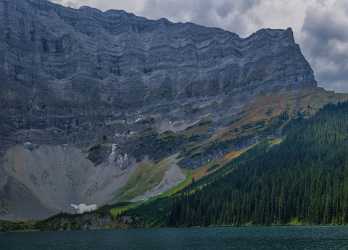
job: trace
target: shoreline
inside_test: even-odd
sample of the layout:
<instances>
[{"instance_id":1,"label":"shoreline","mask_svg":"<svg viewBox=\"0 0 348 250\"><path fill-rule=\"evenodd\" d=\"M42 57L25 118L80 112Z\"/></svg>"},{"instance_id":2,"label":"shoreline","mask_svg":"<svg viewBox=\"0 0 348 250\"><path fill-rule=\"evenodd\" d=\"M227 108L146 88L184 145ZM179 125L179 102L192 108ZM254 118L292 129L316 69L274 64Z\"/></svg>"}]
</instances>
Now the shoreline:
<instances>
[{"instance_id":1,"label":"shoreline","mask_svg":"<svg viewBox=\"0 0 348 250\"><path fill-rule=\"evenodd\" d=\"M12 230L4 231L0 230L0 234L13 233L34 233L38 232L42 233L77 232L100 231L117 231L140 230L157 230L170 229L174 230L205 229L228 229L226 228L235 229L260 228L319 228L327 228L344 227L348 227L348 224L295 224L297 225L291 224L276 224L272 225L242 225L238 226L232 225L215 225L203 227L204 226L182 227L171 227L167 226L163 227L132 227L124 228L126 227L112 228L105 228L83 229L79 229L73 230L75 229L61 230L42 230L38 229L18 230Z\"/></svg>"}]
</instances>

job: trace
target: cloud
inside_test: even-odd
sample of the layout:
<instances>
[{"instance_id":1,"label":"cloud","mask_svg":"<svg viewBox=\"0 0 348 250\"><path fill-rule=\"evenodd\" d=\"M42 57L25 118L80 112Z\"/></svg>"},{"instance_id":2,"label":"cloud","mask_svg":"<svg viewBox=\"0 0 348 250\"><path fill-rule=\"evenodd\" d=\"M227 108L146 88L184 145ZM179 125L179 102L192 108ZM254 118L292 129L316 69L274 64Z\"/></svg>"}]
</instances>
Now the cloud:
<instances>
[{"instance_id":1,"label":"cloud","mask_svg":"<svg viewBox=\"0 0 348 250\"><path fill-rule=\"evenodd\" d=\"M249 32L247 25L248 25L247 14L254 6L258 4L259 0L236 0L232 1L228 0L188 0L184 1L170 0L165 1L161 0L147 0L145 3L144 8L141 14L155 18L163 17L163 14L166 13L165 17L175 21L188 21L208 26L220 27L226 29L232 30L240 34L244 35Z\"/></svg>"},{"instance_id":2,"label":"cloud","mask_svg":"<svg viewBox=\"0 0 348 250\"><path fill-rule=\"evenodd\" d=\"M312 66L317 73L317 78L322 82L326 88L348 92L348 32L347 28L348 20L348 2L340 1L326 1L319 5L314 5L307 9L307 13L302 30L302 44L305 49L305 53L310 59Z\"/></svg>"},{"instance_id":3,"label":"cloud","mask_svg":"<svg viewBox=\"0 0 348 250\"><path fill-rule=\"evenodd\" d=\"M297 42L301 45L302 50L314 69L319 84L325 88L348 92L348 28L348 2L343 0L230 0L52 0L73 7L88 5L104 10L111 9L121 9L154 19L165 17L176 22L190 21L207 26L219 27L237 33L242 36L247 36L261 28L282 28L293 27Z\"/></svg>"}]
</instances>

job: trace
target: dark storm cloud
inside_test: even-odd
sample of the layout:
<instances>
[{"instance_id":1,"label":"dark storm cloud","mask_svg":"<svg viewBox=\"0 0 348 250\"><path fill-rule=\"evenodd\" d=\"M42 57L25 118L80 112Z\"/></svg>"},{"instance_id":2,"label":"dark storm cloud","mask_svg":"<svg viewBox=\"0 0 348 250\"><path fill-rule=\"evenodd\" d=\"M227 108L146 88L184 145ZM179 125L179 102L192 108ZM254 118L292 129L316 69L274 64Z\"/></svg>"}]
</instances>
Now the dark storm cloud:
<instances>
[{"instance_id":1,"label":"dark storm cloud","mask_svg":"<svg viewBox=\"0 0 348 250\"><path fill-rule=\"evenodd\" d=\"M317 73L317 77L325 88L348 92L348 28L347 30L348 18L347 13L348 7L348 3L345 3L337 1L332 9L321 6L310 8L307 11L302 30L303 37L302 40L302 44L305 50L305 53L310 60L314 68Z\"/></svg>"},{"instance_id":2,"label":"dark storm cloud","mask_svg":"<svg viewBox=\"0 0 348 250\"><path fill-rule=\"evenodd\" d=\"M83 5L90 5L104 10L112 8L126 10L133 13L155 19L165 17L172 21L188 21L208 26L216 26L239 34L244 37L261 28L285 28L290 27L294 29L296 41L300 44L303 52L316 72L316 77L320 85L326 88L341 91L348 91L348 0L342 0L54 0L63 4L75 7Z\"/></svg>"}]
</instances>

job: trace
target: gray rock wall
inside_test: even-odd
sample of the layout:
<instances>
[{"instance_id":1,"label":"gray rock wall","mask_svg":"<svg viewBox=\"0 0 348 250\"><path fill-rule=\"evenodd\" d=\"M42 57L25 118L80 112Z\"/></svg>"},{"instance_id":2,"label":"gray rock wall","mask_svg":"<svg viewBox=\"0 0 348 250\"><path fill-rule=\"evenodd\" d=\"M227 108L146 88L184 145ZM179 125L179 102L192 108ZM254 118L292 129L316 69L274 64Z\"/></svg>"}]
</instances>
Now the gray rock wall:
<instances>
[{"instance_id":1,"label":"gray rock wall","mask_svg":"<svg viewBox=\"0 0 348 250\"><path fill-rule=\"evenodd\" d=\"M190 23L172 23L165 19L151 20L122 11L112 10L104 12L90 8L71 9L42 0L0 0L0 158L0 212L7 218L40 217L66 208L70 203L103 204L111 200L113 195L127 180L127 175L135 161L148 157L152 160L174 154L186 140L172 135L162 138L156 131L163 132L167 130L180 131L208 117L214 121L212 131L233 118L258 92L270 92L277 88L316 86L313 72L295 41L291 29L279 30L263 29L246 38L220 29L204 27ZM118 146L114 162L123 162L120 168L107 168L109 155L115 142ZM33 149L23 148L26 142L38 147ZM23 214L22 206L28 207Z\"/></svg>"}]
</instances>

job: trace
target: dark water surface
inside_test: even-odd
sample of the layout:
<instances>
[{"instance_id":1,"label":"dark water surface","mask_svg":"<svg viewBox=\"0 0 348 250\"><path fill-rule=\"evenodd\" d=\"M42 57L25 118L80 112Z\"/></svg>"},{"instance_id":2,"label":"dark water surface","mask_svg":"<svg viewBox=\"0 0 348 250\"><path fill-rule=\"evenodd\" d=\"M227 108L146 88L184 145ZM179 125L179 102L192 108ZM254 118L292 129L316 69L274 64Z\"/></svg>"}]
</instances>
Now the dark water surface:
<instances>
[{"instance_id":1,"label":"dark water surface","mask_svg":"<svg viewBox=\"0 0 348 250\"><path fill-rule=\"evenodd\" d=\"M309 250L316 249L324 250L343 249L348 249L348 227L244 227L240 228L217 228L195 229L155 229L133 230L97 231L75 232L50 232L6 233L0 234L0 249L3 250L149 250L166 249L171 250L182 249L189 250L214 249L218 250L229 249L236 249L241 250L248 249L267 249L265 250L284 249Z\"/></svg>"}]
</instances>

